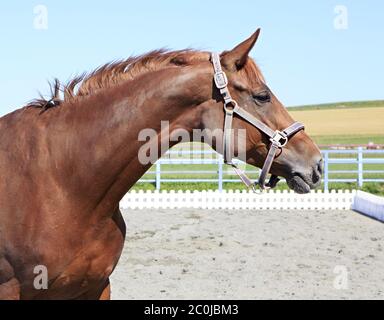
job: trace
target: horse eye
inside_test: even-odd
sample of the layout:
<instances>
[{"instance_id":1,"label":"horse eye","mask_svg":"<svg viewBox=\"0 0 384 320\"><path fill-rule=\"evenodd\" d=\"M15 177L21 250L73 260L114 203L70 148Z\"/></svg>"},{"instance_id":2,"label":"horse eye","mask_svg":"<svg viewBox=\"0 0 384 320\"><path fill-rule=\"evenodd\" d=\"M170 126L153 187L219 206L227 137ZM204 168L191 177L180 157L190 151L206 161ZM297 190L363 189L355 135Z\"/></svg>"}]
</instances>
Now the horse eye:
<instances>
[{"instance_id":1,"label":"horse eye","mask_svg":"<svg viewBox=\"0 0 384 320\"><path fill-rule=\"evenodd\" d=\"M271 97L268 91L263 91L259 93L253 95L253 99L257 101L255 102L265 103L270 102L271 98Z\"/></svg>"}]
</instances>

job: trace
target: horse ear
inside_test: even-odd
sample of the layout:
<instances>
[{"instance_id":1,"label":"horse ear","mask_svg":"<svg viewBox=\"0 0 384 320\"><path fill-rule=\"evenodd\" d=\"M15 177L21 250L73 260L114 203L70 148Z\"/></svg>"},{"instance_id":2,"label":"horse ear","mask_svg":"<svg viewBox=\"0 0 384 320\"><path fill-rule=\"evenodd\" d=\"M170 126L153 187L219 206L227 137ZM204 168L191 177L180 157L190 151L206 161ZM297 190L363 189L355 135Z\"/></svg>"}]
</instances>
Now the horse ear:
<instances>
[{"instance_id":1,"label":"horse ear","mask_svg":"<svg viewBox=\"0 0 384 320\"><path fill-rule=\"evenodd\" d=\"M239 70L244 66L247 60L249 53L254 46L259 36L260 32L260 28L258 28L254 34L250 37L238 45L233 49L229 51L224 52L222 56L222 62L224 66L230 70L234 71Z\"/></svg>"}]
</instances>

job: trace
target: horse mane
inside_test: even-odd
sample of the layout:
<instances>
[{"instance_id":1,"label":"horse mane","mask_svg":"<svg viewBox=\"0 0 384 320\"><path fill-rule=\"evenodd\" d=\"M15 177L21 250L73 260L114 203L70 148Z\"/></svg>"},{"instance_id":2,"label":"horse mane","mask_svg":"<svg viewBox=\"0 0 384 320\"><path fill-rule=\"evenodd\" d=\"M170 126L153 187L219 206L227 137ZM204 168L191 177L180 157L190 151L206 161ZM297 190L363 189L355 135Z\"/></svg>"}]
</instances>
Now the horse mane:
<instances>
[{"instance_id":1,"label":"horse mane","mask_svg":"<svg viewBox=\"0 0 384 320\"><path fill-rule=\"evenodd\" d=\"M70 102L92 94L97 91L103 89L110 88L122 82L134 79L146 73L155 71L172 66L178 66L180 67L190 65L196 62L207 61L211 55L207 52L188 49L172 51L162 49L156 50L137 56L132 56L126 59L112 62L106 64L89 73L85 73L72 79L68 83L63 84L56 78L53 83L49 83L50 87L50 94L49 98L45 98L40 94L39 98L33 100L27 104L27 107L34 107L42 109L41 113L52 107L59 106L66 102ZM256 64L252 59L248 59L248 62L245 67L244 71L248 77L264 81L262 74Z\"/></svg>"}]
</instances>

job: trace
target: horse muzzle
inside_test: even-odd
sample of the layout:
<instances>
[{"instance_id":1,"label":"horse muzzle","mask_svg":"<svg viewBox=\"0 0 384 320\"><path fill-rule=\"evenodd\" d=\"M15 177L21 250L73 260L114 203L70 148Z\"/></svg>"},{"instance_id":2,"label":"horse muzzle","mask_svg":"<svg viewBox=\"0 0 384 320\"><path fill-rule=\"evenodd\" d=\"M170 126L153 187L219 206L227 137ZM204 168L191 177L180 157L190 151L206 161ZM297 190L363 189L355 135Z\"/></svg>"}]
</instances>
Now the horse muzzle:
<instances>
[{"instance_id":1,"label":"horse muzzle","mask_svg":"<svg viewBox=\"0 0 384 320\"><path fill-rule=\"evenodd\" d=\"M323 160L318 158L313 165L306 168L296 168L292 171L285 177L287 182L288 186L292 189L297 193L302 194L309 193L311 189L317 188L321 183L321 179L323 168Z\"/></svg>"}]
</instances>

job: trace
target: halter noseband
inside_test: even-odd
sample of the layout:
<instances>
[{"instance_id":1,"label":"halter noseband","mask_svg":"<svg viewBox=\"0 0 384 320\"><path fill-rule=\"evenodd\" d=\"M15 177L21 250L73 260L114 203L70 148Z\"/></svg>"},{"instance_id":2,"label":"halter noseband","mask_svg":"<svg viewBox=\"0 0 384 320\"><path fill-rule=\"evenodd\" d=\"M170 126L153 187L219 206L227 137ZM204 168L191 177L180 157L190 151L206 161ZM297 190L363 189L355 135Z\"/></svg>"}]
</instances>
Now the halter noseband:
<instances>
[{"instance_id":1,"label":"halter noseband","mask_svg":"<svg viewBox=\"0 0 384 320\"><path fill-rule=\"evenodd\" d=\"M291 125L287 128L281 131L272 129L242 108L237 103L231 96L228 87L228 81L226 75L222 69L220 61L220 56L216 53L211 53L211 60L214 70L214 81L217 88L220 92L224 100L225 121L224 124L223 149L224 163L232 166L242 181L247 187L251 187L255 192L255 185L259 185L261 189L273 188L279 180L277 176L272 175L268 183L264 183L274 160L277 150L282 149L293 135L304 129L304 125L300 123L296 122ZM244 172L237 167L237 165L232 162L231 138L233 116L234 112L236 114L251 124L269 137L271 143L258 182L254 183L248 178Z\"/></svg>"}]
</instances>

